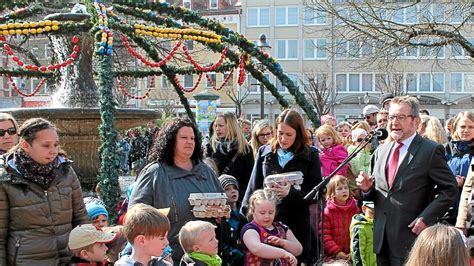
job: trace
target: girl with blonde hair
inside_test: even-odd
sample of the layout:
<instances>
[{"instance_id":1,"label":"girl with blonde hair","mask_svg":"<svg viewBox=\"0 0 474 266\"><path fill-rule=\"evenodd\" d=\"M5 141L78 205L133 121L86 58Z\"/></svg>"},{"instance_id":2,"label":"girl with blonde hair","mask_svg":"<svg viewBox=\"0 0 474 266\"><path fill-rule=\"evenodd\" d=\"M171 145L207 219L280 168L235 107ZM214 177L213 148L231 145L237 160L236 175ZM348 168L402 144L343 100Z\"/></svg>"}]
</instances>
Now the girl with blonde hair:
<instances>
[{"instance_id":1,"label":"girl with blonde hair","mask_svg":"<svg viewBox=\"0 0 474 266\"><path fill-rule=\"evenodd\" d=\"M348 154L346 149L343 144L343 140L333 127L329 125L323 125L316 130L316 134L319 144L321 148L320 157L322 168L322 172L323 176L327 176L333 171L347 158ZM348 165L346 165L337 172L341 175L347 176L347 171Z\"/></svg>"},{"instance_id":2,"label":"girl with blonde hair","mask_svg":"<svg viewBox=\"0 0 474 266\"><path fill-rule=\"evenodd\" d=\"M429 116L429 118L427 122L426 123L425 131L423 135L424 137L440 144L444 144L448 143L448 138L439 119L435 117L431 116Z\"/></svg>"},{"instance_id":3,"label":"girl with blonde hair","mask_svg":"<svg viewBox=\"0 0 474 266\"><path fill-rule=\"evenodd\" d=\"M238 180L240 188L245 191L251 174L254 162L254 158L251 147L247 142L234 114L227 111L226 113L218 114L214 122L214 133L211 138L210 142L206 146L206 151L205 156L213 159L217 165L220 174L226 174L234 176ZM242 196L238 199L242 200Z\"/></svg>"},{"instance_id":4,"label":"girl with blonde hair","mask_svg":"<svg viewBox=\"0 0 474 266\"><path fill-rule=\"evenodd\" d=\"M465 266L470 265L468 252L465 240L460 231L454 227L442 224L437 224L423 230L416 240L410 252L406 266L423 266L427 265L434 266L444 266L448 265Z\"/></svg>"}]
</instances>

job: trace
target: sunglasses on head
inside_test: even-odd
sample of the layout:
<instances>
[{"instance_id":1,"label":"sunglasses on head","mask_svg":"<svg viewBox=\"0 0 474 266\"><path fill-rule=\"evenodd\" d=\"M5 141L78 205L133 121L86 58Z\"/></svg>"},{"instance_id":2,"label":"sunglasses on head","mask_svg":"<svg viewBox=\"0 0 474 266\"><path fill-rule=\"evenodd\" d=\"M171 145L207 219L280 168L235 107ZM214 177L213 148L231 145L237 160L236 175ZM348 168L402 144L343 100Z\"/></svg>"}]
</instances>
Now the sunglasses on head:
<instances>
[{"instance_id":1,"label":"sunglasses on head","mask_svg":"<svg viewBox=\"0 0 474 266\"><path fill-rule=\"evenodd\" d=\"M4 137L7 132L10 135L14 135L18 132L17 131L15 127L10 127L12 128L4 129L0 129L0 137Z\"/></svg>"}]
</instances>

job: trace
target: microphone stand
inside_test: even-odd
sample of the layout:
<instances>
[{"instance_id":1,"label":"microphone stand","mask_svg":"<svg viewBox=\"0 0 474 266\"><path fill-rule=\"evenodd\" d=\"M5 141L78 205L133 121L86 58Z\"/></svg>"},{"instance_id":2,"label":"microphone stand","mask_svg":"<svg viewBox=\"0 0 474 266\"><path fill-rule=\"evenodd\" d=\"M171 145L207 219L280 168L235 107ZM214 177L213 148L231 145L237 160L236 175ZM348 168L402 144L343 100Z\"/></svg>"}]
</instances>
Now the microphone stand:
<instances>
[{"instance_id":1,"label":"microphone stand","mask_svg":"<svg viewBox=\"0 0 474 266\"><path fill-rule=\"evenodd\" d=\"M317 261L315 265L323 265L324 259L324 211L326 204L325 196L327 184L328 184L332 177L336 175L338 171L348 163L361 151L369 144L376 135L370 132L356 148L344 161L340 163L338 167L334 170L327 176L317 185L302 199L307 200L311 199L316 201L319 213L316 215L315 220L317 228L319 227L319 214L322 213L321 218L321 237L319 238L321 242L318 241L316 242L319 253ZM317 236L319 230L316 230L316 236Z\"/></svg>"}]
</instances>

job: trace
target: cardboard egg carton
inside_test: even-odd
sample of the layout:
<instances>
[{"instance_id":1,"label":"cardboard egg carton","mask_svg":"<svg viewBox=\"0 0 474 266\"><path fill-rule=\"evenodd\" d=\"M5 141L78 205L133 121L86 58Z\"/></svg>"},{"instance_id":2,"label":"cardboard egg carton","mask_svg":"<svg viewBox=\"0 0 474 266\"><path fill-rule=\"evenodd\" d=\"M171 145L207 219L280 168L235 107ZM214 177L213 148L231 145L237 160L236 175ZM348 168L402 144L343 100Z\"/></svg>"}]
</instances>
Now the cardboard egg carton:
<instances>
[{"instance_id":1,"label":"cardboard egg carton","mask_svg":"<svg viewBox=\"0 0 474 266\"><path fill-rule=\"evenodd\" d=\"M301 190L301 185L303 182L303 176L302 172L298 171L294 171L296 172L291 172L276 174L270 175L266 177L264 181L265 187L270 188L271 188L274 183L276 183L282 185L284 184L285 178L296 190Z\"/></svg>"},{"instance_id":2,"label":"cardboard egg carton","mask_svg":"<svg viewBox=\"0 0 474 266\"><path fill-rule=\"evenodd\" d=\"M229 205L223 205L211 206L202 205L198 206L194 206L192 211L194 216L197 218L211 218L226 217L230 217L231 209Z\"/></svg>"},{"instance_id":3,"label":"cardboard egg carton","mask_svg":"<svg viewBox=\"0 0 474 266\"><path fill-rule=\"evenodd\" d=\"M191 193L188 199L190 203L191 206L199 206L203 205L210 206L221 206L226 205L227 201L227 197L225 193Z\"/></svg>"}]
</instances>

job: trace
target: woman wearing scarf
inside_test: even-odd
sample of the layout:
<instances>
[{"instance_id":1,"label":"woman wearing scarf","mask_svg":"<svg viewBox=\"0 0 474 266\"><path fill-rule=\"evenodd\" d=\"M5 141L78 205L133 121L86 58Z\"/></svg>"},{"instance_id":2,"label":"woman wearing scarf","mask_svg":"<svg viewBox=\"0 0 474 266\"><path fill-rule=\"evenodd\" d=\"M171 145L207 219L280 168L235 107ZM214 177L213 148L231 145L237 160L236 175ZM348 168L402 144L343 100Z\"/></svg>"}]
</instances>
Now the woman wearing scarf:
<instances>
[{"instance_id":1,"label":"woman wearing scarf","mask_svg":"<svg viewBox=\"0 0 474 266\"><path fill-rule=\"evenodd\" d=\"M288 109L282 112L276 120L276 136L266 145L261 147L258 152L248 187L245 193L242 210L244 211L248 205L248 201L251 195L255 190L263 188L265 176L274 174L297 171L301 171L303 175L303 182L300 189L296 189L287 183L282 185L276 183L272 188L281 199L281 203L277 207L277 213L275 220L279 221L289 226L299 241L303 246L303 253L297 258L299 263L308 264L311 262L311 256L316 257L318 254L310 254L312 234L311 235L309 202L302 199L314 186L321 182L321 165L318 152L316 148L308 145L308 136L305 130L302 117L297 111Z\"/></svg>"},{"instance_id":2,"label":"woman wearing scarf","mask_svg":"<svg viewBox=\"0 0 474 266\"><path fill-rule=\"evenodd\" d=\"M75 226L88 222L87 214L84 204L79 180L71 167L71 163L64 155L60 153L58 136L55 127L49 122L40 118L26 120L19 130L20 143L0 160L0 265L58 265L67 263L70 259L71 255L67 248L68 237L70 232Z\"/></svg>"},{"instance_id":3,"label":"woman wearing scarf","mask_svg":"<svg viewBox=\"0 0 474 266\"><path fill-rule=\"evenodd\" d=\"M451 141L446 144L446 154L448 161L448 165L455 177L459 188L459 192L461 192L474 154L474 114L468 111L460 112L456 117L454 121L453 128L454 129ZM457 216L460 198L461 194L458 194L454 208L454 214L450 218L449 223L454 224Z\"/></svg>"},{"instance_id":4,"label":"woman wearing scarf","mask_svg":"<svg viewBox=\"0 0 474 266\"><path fill-rule=\"evenodd\" d=\"M206 145L206 157L212 158L217 165L220 175L225 174L232 175L238 180L241 191L245 191L251 174L254 162L254 158L251 147L247 142L239 126L236 118L233 113L227 112L228 113L218 114L214 123L214 133L211 138L211 142ZM241 192L239 199L241 200L243 196Z\"/></svg>"}]
</instances>

